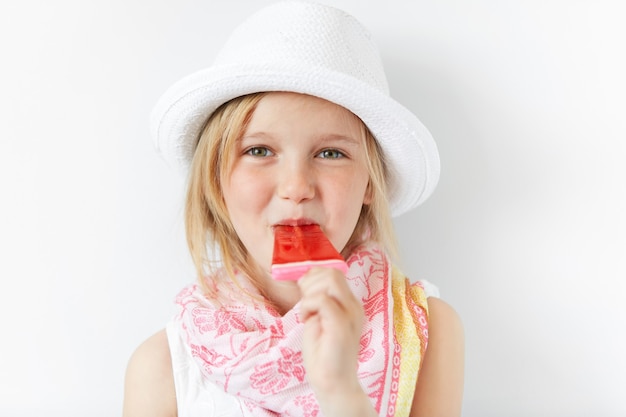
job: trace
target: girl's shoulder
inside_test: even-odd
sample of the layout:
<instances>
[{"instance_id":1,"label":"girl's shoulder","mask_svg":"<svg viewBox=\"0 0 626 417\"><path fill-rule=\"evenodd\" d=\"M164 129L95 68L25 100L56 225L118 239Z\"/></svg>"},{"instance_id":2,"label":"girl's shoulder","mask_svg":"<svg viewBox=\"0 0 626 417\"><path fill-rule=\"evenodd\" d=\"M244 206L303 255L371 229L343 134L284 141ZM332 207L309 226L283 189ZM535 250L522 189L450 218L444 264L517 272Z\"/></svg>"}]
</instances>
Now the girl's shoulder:
<instances>
[{"instance_id":1,"label":"girl's shoulder","mask_svg":"<svg viewBox=\"0 0 626 417\"><path fill-rule=\"evenodd\" d=\"M462 322L457 312L446 302L438 298L428 297L428 308L429 312L428 327L428 345L418 380L414 397L413 408L411 415L433 415L460 416L461 412L463 393L464 367L464 334Z\"/></svg>"},{"instance_id":2,"label":"girl's shoulder","mask_svg":"<svg viewBox=\"0 0 626 417\"><path fill-rule=\"evenodd\" d=\"M126 372L123 413L123 417L171 417L176 416L176 398L170 351L166 331L163 329L147 339L137 348L130 358Z\"/></svg>"}]
</instances>

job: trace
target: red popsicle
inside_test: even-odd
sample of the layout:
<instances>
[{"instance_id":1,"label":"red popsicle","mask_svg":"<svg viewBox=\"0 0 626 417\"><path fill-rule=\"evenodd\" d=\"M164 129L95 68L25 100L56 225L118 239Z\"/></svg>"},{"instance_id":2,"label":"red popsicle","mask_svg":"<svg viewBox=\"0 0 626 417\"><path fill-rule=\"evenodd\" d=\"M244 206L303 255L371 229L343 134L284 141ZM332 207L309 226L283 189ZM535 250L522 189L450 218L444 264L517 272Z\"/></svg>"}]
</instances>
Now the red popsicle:
<instances>
[{"instance_id":1,"label":"red popsicle","mask_svg":"<svg viewBox=\"0 0 626 417\"><path fill-rule=\"evenodd\" d=\"M348 267L341 255L323 233L318 225L312 225L291 226L281 225L274 228L275 238L271 274L275 280L297 280L311 268L316 266L336 268L346 274Z\"/></svg>"}]
</instances>

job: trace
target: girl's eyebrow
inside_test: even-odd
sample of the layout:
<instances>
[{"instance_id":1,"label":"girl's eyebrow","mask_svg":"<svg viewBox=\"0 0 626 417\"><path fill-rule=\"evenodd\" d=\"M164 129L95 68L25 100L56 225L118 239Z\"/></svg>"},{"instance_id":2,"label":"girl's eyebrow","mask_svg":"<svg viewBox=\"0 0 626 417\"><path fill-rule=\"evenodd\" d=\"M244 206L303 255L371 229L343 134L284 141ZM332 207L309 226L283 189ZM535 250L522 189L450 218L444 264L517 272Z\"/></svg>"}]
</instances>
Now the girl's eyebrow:
<instances>
[{"instance_id":1,"label":"girl's eyebrow","mask_svg":"<svg viewBox=\"0 0 626 417\"><path fill-rule=\"evenodd\" d=\"M359 139L352 136L349 136L337 134L331 134L329 135L321 135L321 140L325 142L328 141L336 141L345 142L349 144L353 144L358 145L362 142Z\"/></svg>"},{"instance_id":2,"label":"girl's eyebrow","mask_svg":"<svg viewBox=\"0 0 626 417\"><path fill-rule=\"evenodd\" d=\"M323 133L317 136L322 143L329 142L345 142L349 144L359 145L361 143L360 138L348 135L329 133ZM274 138L274 135L271 134L264 131L253 132L245 133L240 137L238 141L241 142L247 140L266 140Z\"/></svg>"},{"instance_id":3,"label":"girl's eyebrow","mask_svg":"<svg viewBox=\"0 0 626 417\"><path fill-rule=\"evenodd\" d=\"M245 133L234 142L240 146L245 146L249 143L266 142L272 141L272 135L261 131L257 132Z\"/></svg>"},{"instance_id":4,"label":"girl's eyebrow","mask_svg":"<svg viewBox=\"0 0 626 417\"><path fill-rule=\"evenodd\" d=\"M247 132L247 131L241 136L240 140L241 140L249 138L268 138L272 136L272 135L263 131L254 132Z\"/></svg>"}]
</instances>

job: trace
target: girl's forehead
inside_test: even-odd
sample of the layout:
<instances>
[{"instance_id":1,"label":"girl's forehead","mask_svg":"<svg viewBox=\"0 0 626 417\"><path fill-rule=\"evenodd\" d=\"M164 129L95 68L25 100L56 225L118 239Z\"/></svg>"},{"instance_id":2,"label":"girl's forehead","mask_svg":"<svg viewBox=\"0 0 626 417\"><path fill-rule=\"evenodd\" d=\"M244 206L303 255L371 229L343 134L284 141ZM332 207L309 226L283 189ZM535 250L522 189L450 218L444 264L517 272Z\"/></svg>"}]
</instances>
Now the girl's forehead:
<instances>
[{"instance_id":1,"label":"girl's forehead","mask_svg":"<svg viewBox=\"0 0 626 417\"><path fill-rule=\"evenodd\" d=\"M350 111L339 105L318 97L303 94L287 92L272 92L266 94L257 104L252 114L246 130L246 134L253 134L258 130L268 133L272 131L287 131L296 129L300 131L305 129L322 132L330 135L351 136L355 135L359 136L363 126L362 121Z\"/></svg>"}]
</instances>

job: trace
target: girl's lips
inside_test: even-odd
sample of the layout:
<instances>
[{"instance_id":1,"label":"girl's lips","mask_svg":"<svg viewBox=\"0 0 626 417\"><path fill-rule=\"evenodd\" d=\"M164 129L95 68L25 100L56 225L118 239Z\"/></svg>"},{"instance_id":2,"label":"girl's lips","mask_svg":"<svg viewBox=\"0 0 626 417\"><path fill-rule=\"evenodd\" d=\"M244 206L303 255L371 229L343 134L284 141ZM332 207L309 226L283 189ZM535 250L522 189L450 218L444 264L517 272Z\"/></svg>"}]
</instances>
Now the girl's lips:
<instances>
[{"instance_id":1,"label":"girl's lips","mask_svg":"<svg viewBox=\"0 0 626 417\"><path fill-rule=\"evenodd\" d=\"M274 226L301 226L305 225L318 224L317 222L311 219L305 218L302 218L298 219L284 219L274 224Z\"/></svg>"}]
</instances>

